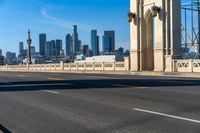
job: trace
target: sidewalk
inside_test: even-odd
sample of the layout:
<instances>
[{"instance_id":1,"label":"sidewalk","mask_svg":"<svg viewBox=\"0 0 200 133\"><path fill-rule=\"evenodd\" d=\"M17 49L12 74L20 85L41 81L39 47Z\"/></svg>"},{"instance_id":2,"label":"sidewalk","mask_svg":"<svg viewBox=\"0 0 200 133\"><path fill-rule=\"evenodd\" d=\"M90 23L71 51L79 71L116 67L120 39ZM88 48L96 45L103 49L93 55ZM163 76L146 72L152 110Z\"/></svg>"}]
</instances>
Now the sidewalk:
<instances>
[{"instance_id":1,"label":"sidewalk","mask_svg":"<svg viewBox=\"0 0 200 133\"><path fill-rule=\"evenodd\" d=\"M46 73L44 72L57 73L80 73L97 74L108 74L125 75L133 75L150 76L158 76L175 77L181 77L196 78L200 78L200 73L191 73L175 72L160 72L148 71L138 72L122 71L61 71L57 70L56 72L56 70L48 71L44 70L46 71L39 70L41 71L35 70L6 70L9 72L42 72Z\"/></svg>"}]
</instances>

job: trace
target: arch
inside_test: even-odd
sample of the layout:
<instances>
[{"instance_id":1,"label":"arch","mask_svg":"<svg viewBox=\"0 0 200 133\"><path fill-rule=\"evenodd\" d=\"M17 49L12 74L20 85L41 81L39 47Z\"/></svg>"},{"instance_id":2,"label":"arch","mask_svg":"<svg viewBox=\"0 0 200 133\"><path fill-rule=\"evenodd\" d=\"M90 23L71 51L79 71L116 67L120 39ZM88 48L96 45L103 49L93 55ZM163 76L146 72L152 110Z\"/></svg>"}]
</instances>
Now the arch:
<instances>
[{"instance_id":1,"label":"arch","mask_svg":"<svg viewBox=\"0 0 200 133\"><path fill-rule=\"evenodd\" d=\"M149 8L145 14L144 19L145 19L144 23L146 31L144 36L145 42L143 45L143 57L144 63L143 61L144 70L154 70L154 41L155 43L154 34L154 17L153 17L150 9Z\"/></svg>"}]
</instances>

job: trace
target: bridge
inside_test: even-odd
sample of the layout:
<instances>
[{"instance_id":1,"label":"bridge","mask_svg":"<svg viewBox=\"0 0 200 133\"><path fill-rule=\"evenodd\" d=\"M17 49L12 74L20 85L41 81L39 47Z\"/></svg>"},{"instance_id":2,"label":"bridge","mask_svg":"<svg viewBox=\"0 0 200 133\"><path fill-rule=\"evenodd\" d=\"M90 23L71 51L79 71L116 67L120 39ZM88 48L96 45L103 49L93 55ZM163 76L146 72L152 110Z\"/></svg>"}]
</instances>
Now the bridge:
<instances>
[{"instance_id":1,"label":"bridge","mask_svg":"<svg viewBox=\"0 0 200 133\"><path fill-rule=\"evenodd\" d=\"M16 65L8 65L0 66L0 133L57 133L80 133L84 132L89 133L148 133L152 132L165 133L182 133L186 132L193 133L199 133L200 129L200 69L200 59L181 59L181 22L180 15L181 9L179 0L131 0L131 9L129 13L129 18L131 34L131 56L126 58L120 62L104 62L66 63L62 62L55 64L38 64ZM155 76L156 72L164 73L168 72L172 76ZM182 74L191 74L190 78L176 76ZM148 71L153 76L142 76L141 74ZM193 78L195 73L197 78Z\"/></svg>"}]
</instances>

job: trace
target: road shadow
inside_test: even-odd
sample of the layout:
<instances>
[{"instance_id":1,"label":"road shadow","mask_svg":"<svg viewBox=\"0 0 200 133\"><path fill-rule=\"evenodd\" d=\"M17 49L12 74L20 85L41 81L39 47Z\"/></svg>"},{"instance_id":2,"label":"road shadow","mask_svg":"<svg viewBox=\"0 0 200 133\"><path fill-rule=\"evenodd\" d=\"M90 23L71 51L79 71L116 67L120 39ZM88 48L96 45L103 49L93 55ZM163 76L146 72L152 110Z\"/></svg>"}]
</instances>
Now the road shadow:
<instances>
[{"instance_id":1,"label":"road shadow","mask_svg":"<svg viewBox=\"0 0 200 133\"><path fill-rule=\"evenodd\" d=\"M79 89L91 89L110 88L120 88L139 87L159 87L182 86L200 86L200 80L191 80L175 79L177 80L169 79L94 79L92 80L73 80L53 81L38 81L14 82L4 83L0 83L0 91L26 91L41 90L46 89L50 90Z\"/></svg>"},{"instance_id":2,"label":"road shadow","mask_svg":"<svg viewBox=\"0 0 200 133\"><path fill-rule=\"evenodd\" d=\"M10 131L2 125L0 123L0 133L13 133Z\"/></svg>"}]
</instances>

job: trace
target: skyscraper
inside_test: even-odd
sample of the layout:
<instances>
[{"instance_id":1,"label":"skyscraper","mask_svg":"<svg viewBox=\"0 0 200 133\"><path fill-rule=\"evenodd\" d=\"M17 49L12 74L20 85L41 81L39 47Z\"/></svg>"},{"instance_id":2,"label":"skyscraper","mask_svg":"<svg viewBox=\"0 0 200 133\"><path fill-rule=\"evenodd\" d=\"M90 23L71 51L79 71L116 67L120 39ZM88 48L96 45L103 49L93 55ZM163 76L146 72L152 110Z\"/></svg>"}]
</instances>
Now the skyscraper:
<instances>
[{"instance_id":1,"label":"skyscraper","mask_svg":"<svg viewBox=\"0 0 200 133\"><path fill-rule=\"evenodd\" d=\"M20 58L21 56L22 58L24 47L24 46L23 42L19 42L19 54L18 52Z\"/></svg>"},{"instance_id":2,"label":"skyscraper","mask_svg":"<svg viewBox=\"0 0 200 133\"><path fill-rule=\"evenodd\" d=\"M56 44L55 40L51 40L52 50L52 56L56 56Z\"/></svg>"},{"instance_id":3,"label":"skyscraper","mask_svg":"<svg viewBox=\"0 0 200 133\"><path fill-rule=\"evenodd\" d=\"M51 41L47 41L45 47L45 56L49 57L52 56L53 49Z\"/></svg>"},{"instance_id":4,"label":"skyscraper","mask_svg":"<svg viewBox=\"0 0 200 133\"><path fill-rule=\"evenodd\" d=\"M2 56L2 49L0 49L0 56Z\"/></svg>"},{"instance_id":5,"label":"skyscraper","mask_svg":"<svg viewBox=\"0 0 200 133\"><path fill-rule=\"evenodd\" d=\"M106 35L103 35L102 38L103 52L105 53L109 53L111 51L110 42L110 37Z\"/></svg>"},{"instance_id":6,"label":"skyscraper","mask_svg":"<svg viewBox=\"0 0 200 133\"><path fill-rule=\"evenodd\" d=\"M110 45L109 43L110 47L110 48L109 52L113 52L114 54L115 50L115 31L104 31L104 35L108 37L109 37L110 43L109 41Z\"/></svg>"},{"instance_id":7,"label":"skyscraper","mask_svg":"<svg viewBox=\"0 0 200 133\"><path fill-rule=\"evenodd\" d=\"M65 46L66 52L66 56L71 56L72 54L72 36L69 34L67 34L65 40Z\"/></svg>"},{"instance_id":8,"label":"skyscraper","mask_svg":"<svg viewBox=\"0 0 200 133\"><path fill-rule=\"evenodd\" d=\"M61 52L62 48L62 40L58 40L60 39L56 40L56 55L59 56Z\"/></svg>"},{"instance_id":9,"label":"skyscraper","mask_svg":"<svg viewBox=\"0 0 200 133\"><path fill-rule=\"evenodd\" d=\"M97 34L97 30L92 30L91 33L91 46L93 54L94 55L92 56L99 55L99 36Z\"/></svg>"},{"instance_id":10,"label":"skyscraper","mask_svg":"<svg viewBox=\"0 0 200 133\"><path fill-rule=\"evenodd\" d=\"M74 24L73 29L72 39L73 53L75 55L77 55L80 50L80 46L81 44L78 38L78 33L76 24L75 26Z\"/></svg>"},{"instance_id":11,"label":"skyscraper","mask_svg":"<svg viewBox=\"0 0 200 133\"><path fill-rule=\"evenodd\" d=\"M45 50L46 38L46 34L42 33L44 34L39 34L39 47L40 55L44 56L45 54Z\"/></svg>"}]
</instances>

